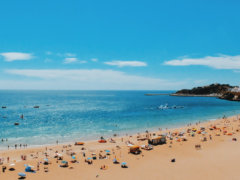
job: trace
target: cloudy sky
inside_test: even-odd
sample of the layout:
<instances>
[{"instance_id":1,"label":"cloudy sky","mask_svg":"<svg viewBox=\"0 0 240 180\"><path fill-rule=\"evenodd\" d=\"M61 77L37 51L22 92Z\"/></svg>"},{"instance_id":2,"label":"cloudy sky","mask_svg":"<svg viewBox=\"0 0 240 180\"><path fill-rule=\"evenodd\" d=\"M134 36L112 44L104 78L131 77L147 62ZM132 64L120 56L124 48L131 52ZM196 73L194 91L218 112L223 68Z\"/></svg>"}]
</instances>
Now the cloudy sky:
<instances>
[{"instance_id":1,"label":"cloudy sky","mask_svg":"<svg viewBox=\"0 0 240 180\"><path fill-rule=\"evenodd\" d=\"M39 1L25 0L9 0L0 2L1 9L0 14L1 19L0 28L0 89L48 89L113 90L137 90L141 89L172 90L219 82L240 85L240 20L240 1L232 0L180 0L163 1L159 0L123 0L119 1L107 0L91 0L87 1L75 0L43 0Z\"/></svg>"}]
</instances>

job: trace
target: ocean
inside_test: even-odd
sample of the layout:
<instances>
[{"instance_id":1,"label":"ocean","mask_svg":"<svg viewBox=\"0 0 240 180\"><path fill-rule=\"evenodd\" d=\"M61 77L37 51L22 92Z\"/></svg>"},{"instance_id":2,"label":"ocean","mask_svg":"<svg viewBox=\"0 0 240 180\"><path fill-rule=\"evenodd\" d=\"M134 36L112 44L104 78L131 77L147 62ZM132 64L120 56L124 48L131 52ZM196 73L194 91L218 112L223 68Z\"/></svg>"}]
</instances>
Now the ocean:
<instances>
[{"instance_id":1,"label":"ocean","mask_svg":"<svg viewBox=\"0 0 240 180\"><path fill-rule=\"evenodd\" d=\"M240 103L222 100L212 97L178 97L165 95L155 96L146 96L145 93L171 93L175 91L26 91L0 90L0 138L8 139L8 141L0 141L0 149L7 149L8 145L12 146L15 144L27 144L30 146L36 146L50 144L56 144L57 139L61 143L98 139L101 136L110 137L115 134L119 135L132 134L149 130L156 130L159 128L172 128L200 121L205 121L219 118L224 115L228 116L240 113ZM180 108L159 109L159 106L163 106L167 103L169 107L176 106ZM24 119L20 118L23 113ZM35 106L39 106L39 108L32 108ZM20 125L13 125L17 122ZM6 109L1 107L6 105Z\"/></svg>"}]
</instances>

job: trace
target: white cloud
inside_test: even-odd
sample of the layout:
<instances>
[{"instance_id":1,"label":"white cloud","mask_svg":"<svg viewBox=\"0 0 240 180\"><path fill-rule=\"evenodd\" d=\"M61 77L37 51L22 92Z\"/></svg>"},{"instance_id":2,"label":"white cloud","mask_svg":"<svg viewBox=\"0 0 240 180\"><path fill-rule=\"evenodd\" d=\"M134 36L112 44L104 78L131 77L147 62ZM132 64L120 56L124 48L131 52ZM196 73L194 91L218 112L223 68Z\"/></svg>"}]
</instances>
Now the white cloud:
<instances>
[{"instance_id":1,"label":"white cloud","mask_svg":"<svg viewBox=\"0 0 240 180\"><path fill-rule=\"evenodd\" d=\"M91 61L96 62L99 60L96 58L92 58Z\"/></svg>"},{"instance_id":2,"label":"white cloud","mask_svg":"<svg viewBox=\"0 0 240 180\"><path fill-rule=\"evenodd\" d=\"M174 82L158 78L145 77L141 76L130 75L120 71L93 69L62 70L58 69L41 69L37 70L33 69L9 69L4 71L9 75L14 75L26 77L22 81L18 79L17 83L15 84L16 81L11 80L7 81L0 81L1 87L16 89L73 89L104 90L118 90L131 89L135 90L152 89L175 89L183 86L186 82Z\"/></svg>"},{"instance_id":3,"label":"white cloud","mask_svg":"<svg viewBox=\"0 0 240 180\"><path fill-rule=\"evenodd\" d=\"M147 66L147 63L139 61L124 61L118 60L114 60L109 62L104 62L105 64L115 66L121 67L128 66L134 67Z\"/></svg>"},{"instance_id":4,"label":"white cloud","mask_svg":"<svg viewBox=\"0 0 240 180\"><path fill-rule=\"evenodd\" d=\"M50 51L46 51L46 55L51 55L54 54Z\"/></svg>"},{"instance_id":5,"label":"white cloud","mask_svg":"<svg viewBox=\"0 0 240 180\"><path fill-rule=\"evenodd\" d=\"M76 58L65 58L64 61L64 63L68 64L69 63L74 63L78 61L78 59Z\"/></svg>"},{"instance_id":6,"label":"white cloud","mask_svg":"<svg viewBox=\"0 0 240 180\"><path fill-rule=\"evenodd\" d=\"M5 61L10 62L20 60L29 60L33 58L32 54L28 53L16 52L7 52L3 53L0 53L1 56L3 56Z\"/></svg>"},{"instance_id":7,"label":"white cloud","mask_svg":"<svg viewBox=\"0 0 240 180\"><path fill-rule=\"evenodd\" d=\"M73 53L65 53L65 56L70 57L75 57L77 55Z\"/></svg>"},{"instance_id":8,"label":"white cloud","mask_svg":"<svg viewBox=\"0 0 240 180\"><path fill-rule=\"evenodd\" d=\"M79 60L76 58L74 57L70 57L72 58L65 58L64 61L65 64L76 63L81 63L79 64L87 63L87 61L83 60Z\"/></svg>"},{"instance_id":9,"label":"white cloud","mask_svg":"<svg viewBox=\"0 0 240 180\"><path fill-rule=\"evenodd\" d=\"M165 65L178 66L184 66L197 65L208 66L217 69L240 69L240 55L235 56L222 55L220 56L212 57L214 56L208 56L201 58L189 58L177 59L164 62Z\"/></svg>"}]
</instances>

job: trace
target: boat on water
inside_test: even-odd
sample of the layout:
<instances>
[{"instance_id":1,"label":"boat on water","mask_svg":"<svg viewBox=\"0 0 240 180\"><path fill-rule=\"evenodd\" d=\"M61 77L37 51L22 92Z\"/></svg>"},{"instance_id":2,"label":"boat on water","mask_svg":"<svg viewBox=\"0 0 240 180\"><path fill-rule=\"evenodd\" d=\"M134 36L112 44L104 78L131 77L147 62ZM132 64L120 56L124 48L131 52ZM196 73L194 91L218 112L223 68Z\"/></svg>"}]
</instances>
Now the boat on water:
<instances>
[{"instance_id":1,"label":"boat on water","mask_svg":"<svg viewBox=\"0 0 240 180\"><path fill-rule=\"evenodd\" d=\"M6 106L2 106L2 109L6 109L7 107Z\"/></svg>"},{"instance_id":2,"label":"boat on water","mask_svg":"<svg viewBox=\"0 0 240 180\"><path fill-rule=\"evenodd\" d=\"M34 106L34 108L39 108L41 106Z\"/></svg>"},{"instance_id":3,"label":"boat on water","mask_svg":"<svg viewBox=\"0 0 240 180\"><path fill-rule=\"evenodd\" d=\"M15 127L16 126L20 124L17 122L14 123Z\"/></svg>"},{"instance_id":4,"label":"boat on water","mask_svg":"<svg viewBox=\"0 0 240 180\"><path fill-rule=\"evenodd\" d=\"M178 106L176 105L170 106L167 104L163 105L161 105L157 108L161 110L170 109L180 109L185 107L183 106Z\"/></svg>"},{"instance_id":5,"label":"boat on water","mask_svg":"<svg viewBox=\"0 0 240 180\"><path fill-rule=\"evenodd\" d=\"M24 117L23 113L20 117L22 120Z\"/></svg>"}]
</instances>

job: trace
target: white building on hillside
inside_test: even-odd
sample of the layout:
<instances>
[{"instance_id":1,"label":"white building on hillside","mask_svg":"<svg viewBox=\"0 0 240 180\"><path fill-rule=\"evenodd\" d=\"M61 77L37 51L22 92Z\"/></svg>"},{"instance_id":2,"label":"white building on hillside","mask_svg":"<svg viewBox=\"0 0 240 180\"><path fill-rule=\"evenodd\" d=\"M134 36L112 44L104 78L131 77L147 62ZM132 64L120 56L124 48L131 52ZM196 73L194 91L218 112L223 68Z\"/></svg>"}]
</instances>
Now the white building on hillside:
<instances>
[{"instance_id":1,"label":"white building on hillside","mask_svg":"<svg viewBox=\"0 0 240 180\"><path fill-rule=\"evenodd\" d=\"M231 92L240 92L240 87L235 87L231 89Z\"/></svg>"}]
</instances>

